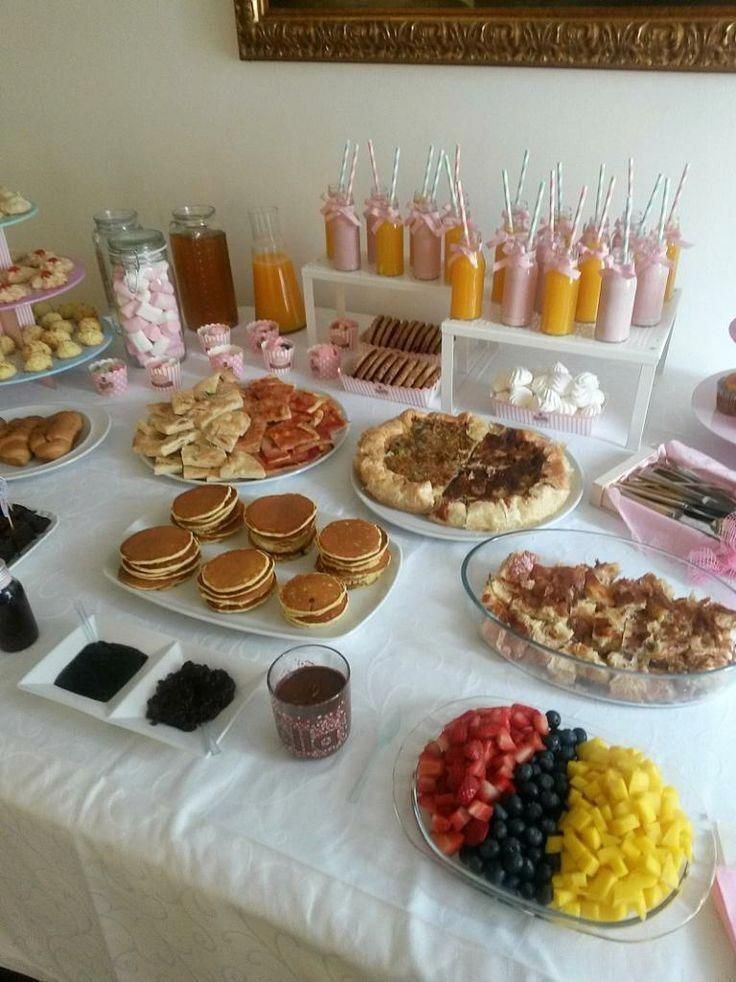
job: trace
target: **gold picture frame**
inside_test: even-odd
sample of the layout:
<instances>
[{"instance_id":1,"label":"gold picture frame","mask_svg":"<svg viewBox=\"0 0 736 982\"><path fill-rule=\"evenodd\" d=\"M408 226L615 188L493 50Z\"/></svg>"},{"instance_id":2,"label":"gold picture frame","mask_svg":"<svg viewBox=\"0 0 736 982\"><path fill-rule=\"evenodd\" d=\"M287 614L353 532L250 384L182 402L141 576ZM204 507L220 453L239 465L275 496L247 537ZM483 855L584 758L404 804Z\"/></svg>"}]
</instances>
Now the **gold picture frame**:
<instances>
[{"instance_id":1,"label":"gold picture frame","mask_svg":"<svg viewBox=\"0 0 736 982\"><path fill-rule=\"evenodd\" d=\"M494 0L487 6L460 9L417 5L388 8L362 3L358 6L339 6L341 0L317 0L322 6L302 7L303 0L234 0L240 58L246 60L320 61L449 65L479 65L721 72L736 72L736 5L630 3L602 6L579 6L573 3L531 7Z\"/></svg>"}]
</instances>

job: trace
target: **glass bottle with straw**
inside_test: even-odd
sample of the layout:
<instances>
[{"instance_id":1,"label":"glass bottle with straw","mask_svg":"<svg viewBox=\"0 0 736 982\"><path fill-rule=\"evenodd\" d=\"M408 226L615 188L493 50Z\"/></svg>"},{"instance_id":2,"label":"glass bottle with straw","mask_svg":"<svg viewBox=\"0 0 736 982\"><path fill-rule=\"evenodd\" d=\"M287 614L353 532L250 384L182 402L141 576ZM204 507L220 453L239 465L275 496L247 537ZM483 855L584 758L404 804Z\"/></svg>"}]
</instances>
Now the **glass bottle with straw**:
<instances>
[{"instance_id":1,"label":"glass bottle with straw","mask_svg":"<svg viewBox=\"0 0 736 982\"><path fill-rule=\"evenodd\" d=\"M375 156L375 152L372 140L368 140L368 148L372 172L373 182L371 193L365 201L365 209L363 213L366 224L366 250L368 265L375 266L375 227L378 219L388 203L388 190L380 185L379 175Z\"/></svg>"},{"instance_id":2,"label":"glass bottle with straw","mask_svg":"<svg viewBox=\"0 0 736 982\"><path fill-rule=\"evenodd\" d=\"M579 284L575 318L579 323L592 324L596 321L602 283L601 274L609 251L604 236L604 232L615 184L615 177L611 177L603 206L602 213L598 215L598 203L596 207L596 216L597 224L591 236L589 231L588 241L581 241L578 260L578 268L581 274Z\"/></svg>"},{"instance_id":3,"label":"glass bottle with straw","mask_svg":"<svg viewBox=\"0 0 736 982\"><path fill-rule=\"evenodd\" d=\"M425 206L429 192L429 184L431 177L431 170L434 157L434 146L430 144L425 168L422 186L420 190L415 190L413 196L412 200L407 206L408 212L405 224L410 229L409 242L409 268L413 273L414 263L414 242L411 233L411 227L416 213L420 214Z\"/></svg>"},{"instance_id":4,"label":"glass bottle with straw","mask_svg":"<svg viewBox=\"0 0 736 982\"><path fill-rule=\"evenodd\" d=\"M535 237L539 221L545 184L542 180L539 185L533 217L525 240L518 238L513 241L510 250L502 261L505 265L504 289L501 304L501 322L507 326L526 327L531 324L534 313L534 304L538 271L536 262L535 245Z\"/></svg>"},{"instance_id":5,"label":"glass bottle with straw","mask_svg":"<svg viewBox=\"0 0 736 982\"><path fill-rule=\"evenodd\" d=\"M670 265L665 294L665 303L671 299L675 288L681 250L690 247L690 243L684 241L680 231L678 211L681 196L687 177L690 165L686 162L681 177L665 227L665 238L667 246L667 257L670 261Z\"/></svg>"},{"instance_id":6,"label":"glass bottle with straw","mask_svg":"<svg viewBox=\"0 0 736 982\"><path fill-rule=\"evenodd\" d=\"M445 208L446 213L443 217L444 237L444 282L449 285L451 281L450 261L453 254L453 247L463 239L463 228L457 193L457 182L459 178L460 146L456 144L454 173L451 168L448 155L443 152L443 159L448 181L450 197L450 204ZM473 231L473 224L466 198L464 204L469 230Z\"/></svg>"},{"instance_id":7,"label":"glass bottle with straw","mask_svg":"<svg viewBox=\"0 0 736 982\"><path fill-rule=\"evenodd\" d=\"M396 193L400 152L400 147L395 147L393 169L388 201L375 222L376 274L388 276L398 276L404 274L404 227L399 208Z\"/></svg>"},{"instance_id":8,"label":"glass bottle with straw","mask_svg":"<svg viewBox=\"0 0 736 982\"><path fill-rule=\"evenodd\" d=\"M669 191L669 178L665 178L659 222L656 234L647 240L639 242L635 256L637 285L632 316L633 325L643 327L656 326L661 320L670 265L665 242L665 224Z\"/></svg>"},{"instance_id":9,"label":"glass bottle with straw","mask_svg":"<svg viewBox=\"0 0 736 982\"><path fill-rule=\"evenodd\" d=\"M437 162L431 187L429 183L432 155L430 155L424 177L424 182L421 190L415 192L407 222L410 232L410 263L414 277L419 280L430 281L438 279L442 272L442 223L436 206L436 196L442 161L442 150L437 158Z\"/></svg>"},{"instance_id":10,"label":"glass bottle with straw","mask_svg":"<svg viewBox=\"0 0 736 982\"><path fill-rule=\"evenodd\" d=\"M587 194L587 186L583 185L568 240L560 243L546 269L540 330L544 333L555 336L560 336L574 333L576 306L580 275L577 265L577 239L581 226L582 212Z\"/></svg>"},{"instance_id":11,"label":"glass bottle with straw","mask_svg":"<svg viewBox=\"0 0 736 982\"><path fill-rule=\"evenodd\" d=\"M450 260L451 284L451 303L450 316L455 319L466 320L473 320L481 317L486 266L483 254L481 237L479 232L470 229L465 208L462 182L458 181L457 190L463 233L461 241L453 244Z\"/></svg>"},{"instance_id":12,"label":"glass bottle with straw","mask_svg":"<svg viewBox=\"0 0 736 982\"><path fill-rule=\"evenodd\" d=\"M339 175L338 183L328 185L327 193L322 196L323 204L320 210L324 218L326 255L328 260L332 260L334 256L334 251L332 234L334 227L331 220L334 210L342 204L344 200L345 184L351 141L347 140L345 144Z\"/></svg>"},{"instance_id":13,"label":"glass bottle with straw","mask_svg":"<svg viewBox=\"0 0 736 982\"><path fill-rule=\"evenodd\" d=\"M601 289L596 320L595 333L595 340L610 343L620 343L629 339L637 282L635 268L629 253L630 245L630 234L626 235L626 227L630 228L632 204L628 203L624 218L624 238L627 244L627 248L612 249L606 260L605 267L601 274Z\"/></svg>"},{"instance_id":14,"label":"glass bottle with straw","mask_svg":"<svg viewBox=\"0 0 736 982\"><path fill-rule=\"evenodd\" d=\"M515 196L512 206L512 218L514 227L517 235L521 237L522 241L526 241L527 235L530 225L530 214L527 206L527 202L522 198L529 160L529 151L527 148L524 153Z\"/></svg>"},{"instance_id":15,"label":"glass bottle with straw","mask_svg":"<svg viewBox=\"0 0 736 982\"><path fill-rule=\"evenodd\" d=\"M359 146L356 142L353 151L350 172L344 200L333 209L329 222L332 226L333 260L333 267L340 271L351 271L359 269L361 264L360 241L360 221L356 213L354 204L353 191Z\"/></svg>"},{"instance_id":16,"label":"glass bottle with straw","mask_svg":"<svg viewBox=\"0 0 736 982\"><path fill-rule=\"evenodd\" d=\"M555 253L557 244L556 231L556 172L554 168L550 170L548 219L546 227L541 230L537 238L536 250L537 278L534 306L535 313L541 314L543 305L544 289L546 270Z\"/></svg>"},{"instance_id":17,"label":"glass bottle with straw","mask_svg":"<svg viewBox=\"0 0 736 982\"><path fill-rule=\"evenodd\" d=\"M510 196L507 170L503 168L502 173L504 200L505 207L502 216L502 226L497 230L495 235L487 244L489 248L494 247L494 257L493 276L491 292L491 303L501 303L504 285L505 266L502 262L506 254L505 247L513 242L514 236L514 227Z\"/></svg>"}]
</instances>

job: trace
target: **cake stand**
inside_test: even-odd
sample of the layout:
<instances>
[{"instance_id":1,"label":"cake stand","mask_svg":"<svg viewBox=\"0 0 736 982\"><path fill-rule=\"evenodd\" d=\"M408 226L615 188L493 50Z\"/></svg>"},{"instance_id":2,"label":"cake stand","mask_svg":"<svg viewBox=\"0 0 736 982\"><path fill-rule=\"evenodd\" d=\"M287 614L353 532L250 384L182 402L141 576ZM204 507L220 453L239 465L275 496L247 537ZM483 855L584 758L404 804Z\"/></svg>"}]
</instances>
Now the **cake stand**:
<instances>
[{"instance_id":1,"label":"cake stand","mask_svg":"<svg viewBox=\"0 0 736 982\"><path fill-rule=\"evenodd\" d=\"M701 381L693 391L691 402L693 413L700 423L715 435L731 443L736 445L736 417L727 416L716 409L716 394L718 380L727 372L721 371Z\"/></svg>"}]
</instances>

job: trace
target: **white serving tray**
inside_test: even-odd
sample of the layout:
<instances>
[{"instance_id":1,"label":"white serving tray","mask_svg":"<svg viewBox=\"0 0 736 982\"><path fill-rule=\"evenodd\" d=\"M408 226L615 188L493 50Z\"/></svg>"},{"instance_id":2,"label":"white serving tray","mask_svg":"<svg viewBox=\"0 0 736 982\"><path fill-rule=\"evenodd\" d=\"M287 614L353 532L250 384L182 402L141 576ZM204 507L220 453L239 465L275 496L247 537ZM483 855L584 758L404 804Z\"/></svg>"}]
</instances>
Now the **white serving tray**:
<instances>
[{"instance_id":1,"label":"white serving tray","mask_svg":"<svg viewBox=\"0 0 736 982\"><path fill-rule=\"evenodd\" d=\"M50 519L50 525L37 537L22 550L8 565L9 569L14 570L50 536L55 531L59 524L59 518L55 514L39 509L29 509L39 516Z\"/></svg>"}]
</instances>

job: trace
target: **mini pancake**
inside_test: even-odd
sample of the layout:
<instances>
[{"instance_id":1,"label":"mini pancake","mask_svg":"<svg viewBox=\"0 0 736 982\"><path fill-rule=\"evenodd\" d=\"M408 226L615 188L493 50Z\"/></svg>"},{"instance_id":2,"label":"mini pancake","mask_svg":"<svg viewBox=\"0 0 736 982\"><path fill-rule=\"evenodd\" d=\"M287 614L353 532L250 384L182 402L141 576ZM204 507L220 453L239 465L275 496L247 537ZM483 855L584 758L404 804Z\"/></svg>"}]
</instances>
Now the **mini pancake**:
<instances>
[{"instance_id":1,"label":"mini pancake","mask_svg":"<svg viewBox=\"0 0 736 982\"><path fill-rule=\"evenodd\" d=\"M171 525L148 528L135 533L123 542L120 547L121 556L132 564L143 567L153 564L159 563L163 560L173 560L180 559L191 547L193 536L191 532Z\"/></svg>"},{"instance_id":2,"label":"mini pancake","mask_svg":"<svg viewBox=\"0 0 736 982\"><path fill-rule=\"evenodd\" d=\"M328 557L350 561L360 561L376 555L380 551L382 544L382 530L375 524L362 519L342 519L326 525L318 534L317 543L320 553Z\"/></svg>"},{"instance_id":3,"label":"mini pancake","mask_svg":"<svg viewBox=\"0 0 736 982\"><path fill-rule=\"evenodd\" d=\"M308 527L297 535L284 539L277 539L269 537L264 537L250 530L248 534L250 541L254 547L266 552L276 561L281 561L302 555L310 550L315 534L315 526L312 522Z\"/></svg>"},{"instance_id":4,"label":"mini pancake","mask_svg":"<svg viewBox=\"0 0 736 982\"><path fill-rule=\"evenodd\" d=\"M348 605L348 598L346 594L341 603L333 612L326 614L303 615L298 617L290 615L284 612L284 616L286 620L298 626L313 627L318 628L336 622L345 612Z\"/></svg>"},{"instance_id":5,"label":"mini pancake","mask_svg":"<svg viewBox=\"0 0 736 982\"><path fill-rule=\"evenodd\" d=\"M339 570L326 563L321 557L317 560L316 567L317 571L329 573L340 579L348 590L374 584L391 564L391 553L387 551L372 566L357 571Z\"/></svg>"},{"instance_id":6,"label":"mini pancake","mask_svg":"<svg viewBox=\"0 0 736 982\"><path fill-rule=\"evenodd\" d=\"M200 575L203 583L212 593L220 595L235 594L254 588L273 572L273 560L258 549L239 549L222 553L205 563L201 568Z\"/></svg>"},{"instance_id":7,"label":"mini pancake","mask_svg":"<svg viewBox=\"0 0 736 982\"><path fill-rule=\"evenodd\" d=\"M360 560L354 560L338 559L320 552L320 559L325 566L329 567L337 573L341 570L351 573L357 573L374 568L388 553L388 537L382 530L382 545L378 552L371 556Z\"/></svg>"},{"instance_id":8,"label":"mini pancake","mask_svg":"<svg viewBox=\"0 0 736 982\"><path fill-rule=\"evenodd\" d=\"M162 590L171 588L185 581L194 572L194 568L189 572L182 575L160 579L148 580L144 580L134 576L129 573L122 567L120 567L117 575L119 580L124 584L140 590Z\"/></svg>"},{"instance_id":9,"label":"mini pancake","mask_svg":"<svg viewBox=\"0 0 736 982\"><path fill-rule=\"evenodd\" d=\"M340 608L346 596L346 589L339 579L329 574L315 572L295 576L280 589L279 598L286 618L302 618L306 616L317 616L330 613Z\"/></svg>"},{"instance_id":10,"label":"mini pancake","mask_svg":"<svg viewBox=\"0 0 736 982\"><path fill-rule=\"evenodd\" d=\"M244 612L253 609L266 601L274 591L277 585L276 577L272 572L261 585L254 589L246 591L240 594L230 595L225 599L214 595L203 586L200 576L197 582L201 596L210 608L225 613Z\"/></svg>"},{"instance_id":11,"label":"mini pancake","mask_svg":"<svg viewBox=\"0 0 736 982\"><path fill-rule=\"evenodd\" d=\"M177 497L172 504L171 509L172 516L177 523L186 526L199 525L215 520L217 516L226 515L233 507L237 498L237 493L234 488L220 484L212 483L194 488Z\"/></svg>"},{"instance_id":12,"label":"mini pancake","mask_svg":"<svg viewBox=\"0 0 736 982\"><path fill-rule=\"evenodd\" d=\"M179 568L186 566L192 559L199 557L199 546L195 538L183 555L174 560L166 559L155 562L143 564L138 563L128 560L121 552L121 564L133 571L138 571L144 574L150 574L154 575L165 574L169 571L174 571Z\"/></svg>"},{"instance_id":13,"label":"mini pancake","mask_svg":"<svg viewBox=\"0 0 736 982\"><path fill-rule=\"evenodd\" d=\"M260 497L246 506L244 514L244 523L249 530L263 537L290 537L301 531L314 519L317 509L313 501L303 495L292 493Z\"/></svg>"},{"instance_id":14,"label":"mini pancake","mask_svg":"<svg viewBox=\"0 0 736 982\"><path fill-rule=\"evenodd\" d=\"M125 570L128 574L137 579L145 581L154 581L174 577L191 575L198 568L200 561L199 553L185 564L158 570L154 572L143 571L135 567L132 567L124 561L121 562L121 569Z\"/></svg>"},{"instance_id":15,"label":"mini pancake","mask_svg":"<svg viewBox=\"0 0 736 982\"><path fill-rule=\"evenodd\" d=\"M210 530L201 530L197 532L197 538L203 541L218 541L238 532L243 526L243 511L244 507L242 503L238 503L231 517L224 523Z\"/></svg>"}]
</instances>

